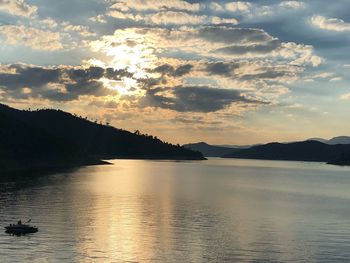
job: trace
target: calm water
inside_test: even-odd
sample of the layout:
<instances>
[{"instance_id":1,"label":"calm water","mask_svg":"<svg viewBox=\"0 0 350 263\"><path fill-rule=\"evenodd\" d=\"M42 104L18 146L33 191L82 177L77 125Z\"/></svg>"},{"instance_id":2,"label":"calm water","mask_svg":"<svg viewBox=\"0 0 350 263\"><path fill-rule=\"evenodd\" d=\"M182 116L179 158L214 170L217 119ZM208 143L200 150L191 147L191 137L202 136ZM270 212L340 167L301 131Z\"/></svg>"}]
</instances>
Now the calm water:
<instances>
[{"instance_id":1,"label":"calm water","mask_svg":"<svg viewBox=\"0 0 350 263\"><path fill-rule=\"evenodd\" d=\"M0 183L0 225L4 226L19 219L32 218L32 223L40 228L39 233L19 237L0 232L0 262L7 262L343 262L350 262L350 169L313 163L217 159L200 162L180 162L125 160L114 160L114 165L87 167L73 171L54 175L42 176L22 182Z\"/></svg>"}]
</instances>

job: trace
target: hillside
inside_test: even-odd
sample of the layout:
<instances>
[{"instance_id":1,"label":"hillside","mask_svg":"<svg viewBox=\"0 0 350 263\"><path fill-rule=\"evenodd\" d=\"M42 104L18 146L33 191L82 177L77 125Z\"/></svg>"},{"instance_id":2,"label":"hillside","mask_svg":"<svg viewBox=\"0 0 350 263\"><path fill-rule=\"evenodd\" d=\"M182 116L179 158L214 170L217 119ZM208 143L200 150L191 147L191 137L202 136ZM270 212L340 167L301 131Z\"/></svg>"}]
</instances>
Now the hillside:
<instances>
[{"instance_id":1,"label":"hillside","mask_svg":"<svg viewBox=\"0 0 350 263\"><path fill-rule=\"evenodd\" d=\"M24 111L11 108L5 105L0 105L0 171L14 170L39 169L45 168L71 166L86 164L90 164L101 163L100 159L121 158L164 159L182 159L199 160L203 159L202 154L185 148L164 142L153 136L137 134L105 125L95 123L63 111L55 110Z\"/></svg>"},{"instance_id":2,"label":"hillside","mask_svg":"<svg viewBox=\"0 0 350 263\"><path fill-rule=\"evenodd\" d=\"M264 145L256 146L231 153L223 156L225 158L234 158L257 159L282 160L305 161L332 162L340 158L343 154L350 153L350 145L344 145L340 144L336 145L330 145L316 141L303 141L305 142L285 143L287 144L279 143L270 143Z\"/></svg>"},{"instance_id":3,"label":"hillside","mask_svg":"<svg viewBox=\"0 0 350 263\"><path fill-rule=\"evenodd\" d=\"M200 142L198 143L186 144L182 146L184 147L192 150L201 152L204 156L209 157L220 157L227 154L234 152L239 149L226 147L210 145L204 142Z\"/></svg>"},{"instance_id":4,"label":"hillside","mask_svg":"<svg viewBox=\"0 0 350 263\"><path fill-rule=\"evenodd\" d=\"M339 137L335 137L327 141L327 143L331 145L342 144L350 144L350 137L348 136L337 136Z\"/></svg>"},{"instance_id":5,"label":"hillside","mask_svg":"<svg viewBox=\"0 0 350 263\"><path fill-rule=\"evenodd\" d=\"M326 139L320 138L316 138L309 139L307 140L321 141L319 142L325 143L330 145L343 144L350 144L350 137L348 136L339 136L332 138L328 140Z\"/></svg>"}]
</instances>

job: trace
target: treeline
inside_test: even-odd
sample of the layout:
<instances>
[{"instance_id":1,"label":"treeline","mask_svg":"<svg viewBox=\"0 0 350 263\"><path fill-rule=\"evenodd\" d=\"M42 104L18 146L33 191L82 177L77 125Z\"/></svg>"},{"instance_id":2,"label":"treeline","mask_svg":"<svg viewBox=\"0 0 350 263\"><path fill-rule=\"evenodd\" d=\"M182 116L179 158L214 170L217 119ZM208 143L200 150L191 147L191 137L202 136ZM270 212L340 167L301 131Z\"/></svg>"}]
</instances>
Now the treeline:
<instances>
[{"instance_id":1,"label":"treeline","mask_svg":"<svg viewBox=\"0 0 350 263\"><path fill-rule=\"evenodd\" d=\"M59 110L48 109L34 110L17 110L4 105L0 105L0 170L4 168L34 166L40 167L45 166L99 163L101 159L122 158L155 159L184 159L199 160L203 159L202 154L168 142L164 142L155 136L143 134L138 130L131 132L125 130L112 127L107 122L106 124L89 121L88 119Z\"/></svg>"}]
</instances>

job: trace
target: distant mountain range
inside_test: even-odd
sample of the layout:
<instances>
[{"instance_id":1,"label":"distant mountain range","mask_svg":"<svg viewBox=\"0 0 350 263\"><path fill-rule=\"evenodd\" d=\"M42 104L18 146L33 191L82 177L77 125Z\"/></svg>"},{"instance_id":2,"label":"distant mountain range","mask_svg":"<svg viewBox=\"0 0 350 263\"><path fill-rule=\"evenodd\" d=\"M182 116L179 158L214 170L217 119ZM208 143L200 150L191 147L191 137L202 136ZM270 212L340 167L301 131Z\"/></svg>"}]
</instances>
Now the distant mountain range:
<instances>
[{"instance_id":1,"label":"distant mountain range","mask_svg":"<svg viewBox=\"0 0 350 263\"><path fill-rule=\"evenodd\" d=\"M34 111L27 111L19 110L0 104L0 174L7 171L38 170L49 169L59 167L69 167L78 165L103 163L101 159L120 158L159 159L181 159L200 160L204 159L202 153L164 142L151 135L143 135L138 132L133 133L106 125L99 124L63 111L50 109Z\"/></svg>"},{"instance_id":2,"label":"distant mountain range","mask_svg":"<svg viewBox=\"0 0 350 263\"><path fill-rule=\"evenodd\" d=\"M203 142L183 145L185 147L194 150L202 152L204 156L211 157L236 158L251 159L287 160L300 161L306 161L327 162L332 164L345 165L350 165L350 144L345 143L350 137L345 136L341 136L328 140L323 140L328 143L320 142L321 139L315 140L308 139L310 140L300 142L284 143L270 143L262 145L257 145L246 148L233 148L210 145ZM337 144L338 141L344 144Z\"/></svg>"},{"instance_id":3,"label":"distant mountain range","mask_svg":"<svg viewBox=\"0 0 350 263\"><path fill-rule=\"evenodd\" d=\"M204 156L209 157L220 157L224 155L232 153L239 150L238 148L226 147L220 146L210 145L204 142L200 142L198 143L186 144L182 146L188 149L201 152Z\"/></svg>"},{"instance_id":4,"label":"distant mountain range","mask_svg":"<svg viewBox=\"0 0 350 263\"><path fill-rule=\"evenodd\" d=\"M350 144L345 144L331 145L327 144L317 141L302 141L304 142L286 143L271 143L263 145L257 146L252 147L248 149L245 149L221 156L227 158L261 159L278 160L308 161L327 162L333 163L346 153L350 153Z\"/></svg>"},{"instance_id":5,"label":"distant mountain range","mask_svg":"<svg viewBox=\"0 0 350 263\"><path fill-rule=\"evenodd\" d=\"M262 144L246 145L235 145L225 144L223 145L215 145L213 146L220 147L228 148L241 149L246 149L251 147L253 146L260 145Z\"/></svg>"},{"instance_id":6,"label":"distant mountain range","mask_svg":"<svg viewBox=\"0 0 350 263\"><path fill-rule=\"evenodd\" d=\"M350 136L339 136L328 140L327 139L319 138L312 138L308 139L309 141L314 140L312 141L317 141L331 145L342 144L350 144Z\"/></svg>"}]
</instances>

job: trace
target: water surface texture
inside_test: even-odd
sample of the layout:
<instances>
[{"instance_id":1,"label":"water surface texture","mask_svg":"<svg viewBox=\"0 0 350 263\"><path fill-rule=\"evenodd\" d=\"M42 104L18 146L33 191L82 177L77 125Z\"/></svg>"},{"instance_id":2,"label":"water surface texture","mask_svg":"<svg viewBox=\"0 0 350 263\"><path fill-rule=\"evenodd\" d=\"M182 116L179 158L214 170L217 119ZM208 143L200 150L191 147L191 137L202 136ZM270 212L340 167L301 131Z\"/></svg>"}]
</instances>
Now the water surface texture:
<instances>
[{"instance_id":1,"label":"water surface texture","mask_svg":"<svg viewBox=\"0 0 350 263\"><path fill-rule=\"evenodd\" d=\"M92 166L53 175L31 176L27 179L9 183L0 183L0 221L1 227L20 219L32 218L32 223L39 227L39 233L19 237L0 232L0 262L7 262L289 262L348 262L350 258L350 168L345 168L316 163L221 159L213 159L200 162L182 162L127 160L113 160L114 165Z\"/></svg>"}]
</instances>

